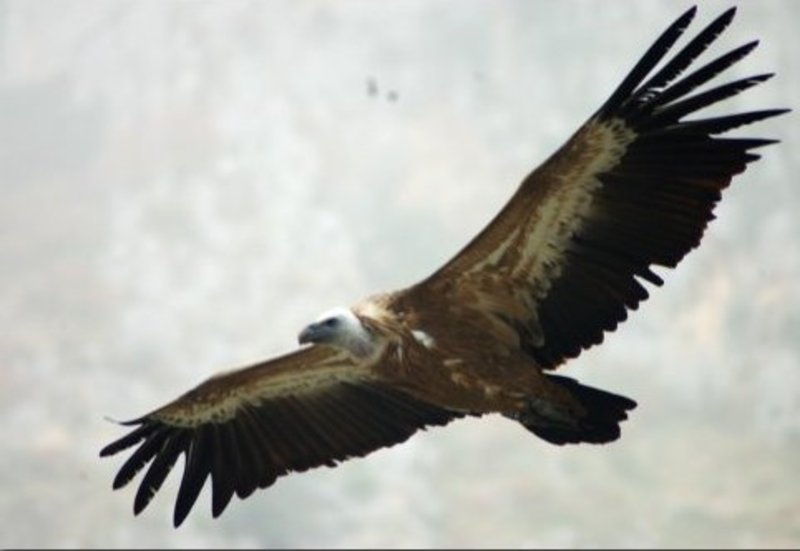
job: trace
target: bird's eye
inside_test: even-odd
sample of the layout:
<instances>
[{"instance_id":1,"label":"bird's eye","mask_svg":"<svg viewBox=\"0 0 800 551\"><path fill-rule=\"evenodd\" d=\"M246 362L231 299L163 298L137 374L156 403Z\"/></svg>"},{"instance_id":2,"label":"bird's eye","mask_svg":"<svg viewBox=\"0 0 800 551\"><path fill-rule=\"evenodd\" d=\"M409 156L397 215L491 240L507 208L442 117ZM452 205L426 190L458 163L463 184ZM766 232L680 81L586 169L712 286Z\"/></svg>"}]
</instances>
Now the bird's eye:
<instances>
[{"instance_id":1,"label":"bird's eye","mask_svg":"<svg viewBox=\"0 0 800 551\"><path fill-rule=\"evenodd\" d=\"M333 328L337 326L339 322L338 318L327 318L323 323L323 325L329 328Z\"/></svg>"}]
</instances>

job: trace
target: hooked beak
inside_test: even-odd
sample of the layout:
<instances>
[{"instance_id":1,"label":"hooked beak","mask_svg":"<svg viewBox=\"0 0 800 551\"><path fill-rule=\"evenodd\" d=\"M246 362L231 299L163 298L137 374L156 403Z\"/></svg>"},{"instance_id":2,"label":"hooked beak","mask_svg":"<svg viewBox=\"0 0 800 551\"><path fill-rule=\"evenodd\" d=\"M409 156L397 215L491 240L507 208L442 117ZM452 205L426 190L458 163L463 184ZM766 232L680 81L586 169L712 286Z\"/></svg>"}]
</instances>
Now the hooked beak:
<instances>
[{"instance_id":1,"label":"hooked beak","mask_svg":"<svg viewBox=\"0 0 800 551\"><path fill-rule=\"evenodd\" d=\"M311 324L305 328L301 331L298 337L298 342L300 345L317 342L318 336L319 331L316 324Z\"/></svg>"}]
</instances>

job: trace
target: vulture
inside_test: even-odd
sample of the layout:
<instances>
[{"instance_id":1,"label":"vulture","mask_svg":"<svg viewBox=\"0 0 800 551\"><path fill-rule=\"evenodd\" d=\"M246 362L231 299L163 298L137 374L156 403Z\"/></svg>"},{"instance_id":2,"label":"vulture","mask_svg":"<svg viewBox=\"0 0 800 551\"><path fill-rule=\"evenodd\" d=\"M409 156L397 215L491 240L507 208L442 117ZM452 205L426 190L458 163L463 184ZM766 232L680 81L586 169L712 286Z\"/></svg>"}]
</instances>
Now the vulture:
<instances>
[{"instance_id":1,"label":"vulture","mask_svg":"<svg viewBox=\"0 0 800 551\"><path fill-rule=\"evenodd\" d=\"M747 137L719 137L729 130L785 113L789 109L769 109L697 118L691 115L769 79L773 74L760 74L700 89L755 49L757 41L742 45L694 69L689 68L733 20L735 8L728 9L673 54L667 55L695 16L696 6L682 14L658 37L601 107L553 154L525 178L502 209L465 247L427 278L404 289L372 295L351 306L327 312L300 332L298 348L281 356L213 376L166 405L125 423L128 432L102 449L101 457L131 450L112 483L118 490L144 471L132 504L135 515L143 511L182 455L183 469L174 506L173 524L177 527L185 520L209 478L212 516L219 517L234 495L243 499L290 473L328 466L406 441L419 430L469 416L499 413L551 444L608 443L620 437L620 424L637 403L626 397L588 386L552 371L597 344L649 296L645 282L657 286L664 282L651 268L676 266L701 240L723 189L760 156L752 151L777 141Z\"/></svg>"}]
</instances>

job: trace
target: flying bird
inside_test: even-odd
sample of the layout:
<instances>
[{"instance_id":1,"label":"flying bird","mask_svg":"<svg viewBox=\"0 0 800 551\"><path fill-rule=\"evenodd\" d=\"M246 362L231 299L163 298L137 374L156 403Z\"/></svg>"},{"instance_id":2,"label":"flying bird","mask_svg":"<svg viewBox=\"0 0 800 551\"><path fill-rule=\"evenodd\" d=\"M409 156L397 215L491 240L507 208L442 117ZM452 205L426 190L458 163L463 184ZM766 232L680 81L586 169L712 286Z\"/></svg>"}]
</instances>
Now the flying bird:
<instances>
[{"instance_id":1,"label":"flying bird","mask_svg":"<svg viewBox=\"0 0 800 551\"><path fill-rule=\"evenodd\" d=\"M672 23L649 48L605 103L548 159L528 175L495 218L454 257L422 281L400 290L369 296L351 307L331 310L299 332L299 349L267 361L211 377L175 400L143 416L121 424L134 428L99 452L106 457L134 447L113 481L113 489L123 487L146 468L134 499L135 515L146 507L182 454L184 466L174 509L174 526L184 521L210 477L212 516L221 515L235 493L241 500L289 473L337 463L403 442L420 429L446 424L461 417L499 413L551 444L608 443L620 437L620 424L637 404L632 400L551 372L599 342L649 295L645 284L662 285L652 266L675 267L690 250L698 246L723 189L758 156L752 151L776 140L718 137L729 130L784 113L788 109L771 109L686 120L693 114L769 79L773 74L760 74L696 91L754 50L758 41L747 43L685 74L696 60L733 20L735 8L725 11L672 56L663 60L696 14L694 6Z\"/></svg>"}]
</instances>

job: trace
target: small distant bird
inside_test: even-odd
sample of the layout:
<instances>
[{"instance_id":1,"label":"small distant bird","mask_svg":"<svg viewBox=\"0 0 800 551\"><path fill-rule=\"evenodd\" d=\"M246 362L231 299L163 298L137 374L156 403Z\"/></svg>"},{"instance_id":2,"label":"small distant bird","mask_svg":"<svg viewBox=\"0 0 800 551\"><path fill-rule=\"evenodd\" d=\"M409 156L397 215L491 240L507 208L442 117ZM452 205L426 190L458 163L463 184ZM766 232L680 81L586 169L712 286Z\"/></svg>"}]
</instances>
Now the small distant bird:
<instances>
[{"instance_id":1,"label":"small distant bird","mask_svg":"<svg viewBox=\"0 0 800 551\"><path fill-rule=\"evenodd\" d=\"M775 140L717 137L728 130L784 113L786 109L771 109L689 120L685 117L767 80L772 74L762 74L694 92L755 49L755 41L734 49L685 76L680 76L732 21L735 9L724 12L656 71L656 67L694 18L693 7L666 29L597 112L550 158L528 175L498 215L452 259L423 281L401 290L371 296L353 306L328 312L299 333L300 349L262 363L216 375L165 406L125 424L136 428L100 451L105 457L135 446L112 485L120 489L149 464L135 496L134 514L144 510L182 453L186 460L174 510L174 526L183 523L207 478L211 478L213 517L221 515L235 492L242 499L291 472L339 462L405 441L419 429L465 417L498 412L551 444L611 442L620 436L620 425L636 402L549 372L599 342L649 295L642 281L662 285L651 265L673 267L699 243L724 188L758 156L751 151Z\"/></svg>"}]
</instances>

